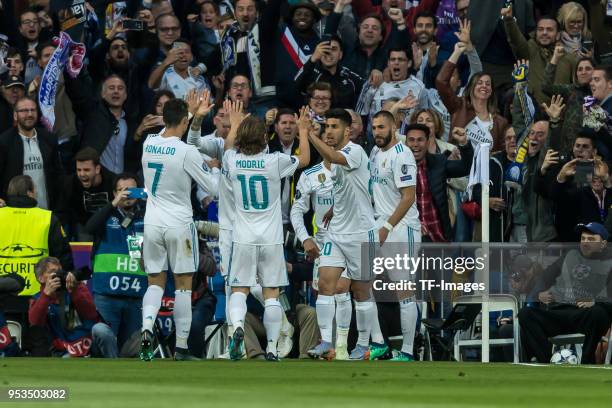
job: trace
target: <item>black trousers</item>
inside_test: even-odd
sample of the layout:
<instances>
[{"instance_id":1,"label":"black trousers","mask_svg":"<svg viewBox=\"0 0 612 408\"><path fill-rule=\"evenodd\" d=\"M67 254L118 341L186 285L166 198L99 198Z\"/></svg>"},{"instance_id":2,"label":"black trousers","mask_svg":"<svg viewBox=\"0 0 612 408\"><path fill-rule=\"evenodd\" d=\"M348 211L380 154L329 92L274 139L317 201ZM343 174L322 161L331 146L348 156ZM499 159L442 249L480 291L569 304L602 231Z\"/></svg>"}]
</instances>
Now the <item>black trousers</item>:
<instances>
[{"instance_id":1,"label":"black trousers","mask_svg":"<svg viewBox=\"0 0 612 408\"><path fill-rule=\"evenodd\" d=\"M594 364L597 345L610 326L610 317L605 307L596 303L592 308L579 308L574 305L561 305L546 309L525 307L518 313L521 330L521 342L525 356L528 362L534 356L539 363L548 363L552 356L552 345L547 338L562 334L581 333L585 335L582 351L582 364Z\"/></svg>"}]
</instances>

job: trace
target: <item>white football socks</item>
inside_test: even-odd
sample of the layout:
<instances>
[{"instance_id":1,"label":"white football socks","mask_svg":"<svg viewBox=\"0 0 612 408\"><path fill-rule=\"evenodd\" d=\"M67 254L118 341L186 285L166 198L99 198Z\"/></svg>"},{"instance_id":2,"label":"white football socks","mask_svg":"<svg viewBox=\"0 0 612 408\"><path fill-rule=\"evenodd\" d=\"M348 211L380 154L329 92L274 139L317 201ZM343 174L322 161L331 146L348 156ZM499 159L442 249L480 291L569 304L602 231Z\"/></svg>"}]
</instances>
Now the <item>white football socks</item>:
<instances>
[{"instance_id":1,"label":"white football socks","mask_svg":"<svg viewBox=\"0 0 612 408\"><path fill-rule=\"evenodd\" d=\"M417 326L419 311L416 302L410 301L407 299L400 302L400 320L403 337L403 341L401 351L408 354L413 355L414 342Z\"/></svg>"},{"instance_id":2,"label":"white football socks","mask_svg":"<svg viewBox=\"0 0 612 408\"><path fill-rule=\"evenodd\" d=\"M247 306L246 302L247 296L245 293L239 292L235 292L230 296L229 303L230 303L229 307L230 319L232 323L234 330L240 327L244 329L244 321L246 316L247 310Z\"/></svg>"},{"instance_id":3,"label":"white football socks","mask_svg":"<svg viewBox=\"0 0 612 408\"><path fill-rule=\"evenodd\" d=\"M266 353L272 353L277 356L277 344L282 323L282 316L284 313L278 299L273 298L265 300L265 306L263 319L263 323L266 331L267 343Z\"/></svg>"},{"instance_id":4,"label":"white football socks","mask_svg":"<svg viewBox=\"0 0 612 408\"><path fill-rule=\"evenodd\" d=\"M176 330L176 347L187 349L188 347L187 343L190 331L192 319L192 309L191 298L192 290L181 290L177 289L175 292L174 312L174 319Z\"/></svg>"},{"instance_id":5,"label":"white football socks","mask_svg":"<svg viewBox=\"0 0 612 408\"><path fill-rule=\"evenodd\" d=\"M356 323L357 324L358 336L357 344L364 347L369 347L369 342L371 327L371 311L373 307L373 301L365 301L363 302L355 301Z\"/></svg>"},{"instance_id":6,"label":"white football socks","mask_svg":"<svg viewBox=\"0 0 612 408\"><path fill-rule=\"evenodd\" d=\"M379 322L377 305L375 301L371 299L370 303L372 303L372 307L370 310L370 322L371 326L370 328L371 332L370 332L373 343L382 344L384 343L384 338L381 331Z\"/></svg>"},{"instance_id":7,"label":"white football socks","mask_svg":"<svg viewBox=\"0 0 612 408\"><path fill-rule=\"evenodd\" d=\"M316 308L317 318L322 340L331 344L332 340L333 321L335 312L335 301L334 296L328 296L319 294L316 301Z\"/></svg>"},{"instance_id":8,"label":"white football socks","mask_svg":"<svg viewBox=\"0 0 612 408\"><path fill-rule=\"evenodd\" d=\"M336 347L341 346L346 346L351 321L352 307L350 292L335 295L336 309Z\"/></svg>"},{"instance_id":9,"label":"white football socks","mask_svg":"<svg viewBox=\"0 0 612 408\"><path fill-rule=\"evenodd\" d=\"M142 328L142 331L147 330L152 333L153 329L161 304L161 302L164 291L160 286L154 285L149 285L143 298Z\"/></svg>"}]
</instances>

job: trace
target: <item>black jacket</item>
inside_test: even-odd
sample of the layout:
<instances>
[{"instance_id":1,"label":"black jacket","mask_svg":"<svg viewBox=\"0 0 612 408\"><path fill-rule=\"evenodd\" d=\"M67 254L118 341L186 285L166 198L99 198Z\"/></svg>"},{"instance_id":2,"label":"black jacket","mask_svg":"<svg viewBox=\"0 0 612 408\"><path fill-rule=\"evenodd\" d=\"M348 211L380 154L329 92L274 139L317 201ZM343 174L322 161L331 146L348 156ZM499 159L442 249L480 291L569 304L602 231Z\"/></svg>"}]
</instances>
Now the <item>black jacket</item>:
<instances>
[{"instance_id":1,"label":"black jacket","mask_svg":"<svg viewBox=\"0 0 612 408\"><path fill-rule=\"evenodd\" d=\"M511 163L503 150L491 156L489 163L490 180L491 182L489 194L489 198L502 198L506 205L506 209L500 212L490 209L490 222L489 226L490 242L507 242L511 228L511 210L515 195L513 189L507 187L504 181L505 171ZM477 184L474 188L474 200L480 203L481 199L481 186Z\"/></svg>"},{"instance_id":2,"label":"black jacket","mask_svg":"<svg viewBox=\"0 0 612 408\"><path fill-rule=\"evenodd\" d=\"M295 77L295 86L304 96L309 85L315 82L328 82L332 86L333 92L333 97L332 106L339 108L347 108L354 109L365 80L357 74L346 67L338 65L336 71L333 75L318 62L314 63L309 59Z\"/></svg>"},{"instance_id":3,"label":"black jacket","mask_svg":"<svg viewBox=\"0 0 612 408\"><path fill-rule=\"evenodd\" d=\"M71 232L76 224L80 224L84 225L97 210L113 200L113 182L116 175L102 167L101 172L102 181L100 185L86 189L82 185L76 174L65 176L62 180L62 184L61 189L62 193L59 206L58 215L63 224L70 226Z\"/></svg>"},{"instance_id":4,"label":"black jacket","mask_svg":"<svg viewBox=\"0 0 612 408\"><path fill-rule=\"evenodd\" d=\"M0 134L0 198L6 198L8 186L11 179L16 176L23 174L23 158L24 152L22 139L18 132L17 128L14 127ZM43 159L43 169L45 176L46 186L49 202L49 208L53 210L57 209L57 204L59 191L57 190L61 166L57 146L57 138L52 134L42 128L36 128L39 146Z\"/></svg>"},{"instance_id":5,"label":"black jacket","mask_svg":"<svg viewBox=\"0 0 612 408\"><path fill-rule=\"evenodd\" d=\"M441 154L433 154L427 153L425 157L429 187L431 193L440 218L445 238L450 242L454 236L450 220L449 214L447 190L447 179L452 178L463 177L469 174L474 152L471 143L468 143L464 146L459 146L461 156L461 160L449 160L447 155Z\"/></svg>"},{"instance_id":6,"label":"black jacket","mask_svg":"<svg viewBox=\"0 0 612 408\"><path fill-rule=\"evenodd\" d=\"M72 254L69 244L63 233L60 221L56 216L52 214L50 226L48 234L48 242L49 256L55 257L59 259L64 270L71 271L74 269ZM9 196L7 200L7 206L18 208L32 208L37 206L36 200L26 196Z\"/></svg>"},{"instance_id":7,"label":"black jacket","mask_svg":"<svg viewBox=\"0 0 612 408\"><path fill-rule=\"evenodd\" d=\"M72 102L75 113L82 123L80 131L80 148L93 147L101 156L104 151L118 125L118 121L112 113L105 101L95 95L92 80L86 69L83 69L75 80L66 75L66 90ZM127 125L127 135L124 147L124 170L136 173L140 167L140 160L142 152L142 139L139 143L134 140L134 134L138 124L137 112L125 111L125 118Z\"/></svg>"}]
</instances>

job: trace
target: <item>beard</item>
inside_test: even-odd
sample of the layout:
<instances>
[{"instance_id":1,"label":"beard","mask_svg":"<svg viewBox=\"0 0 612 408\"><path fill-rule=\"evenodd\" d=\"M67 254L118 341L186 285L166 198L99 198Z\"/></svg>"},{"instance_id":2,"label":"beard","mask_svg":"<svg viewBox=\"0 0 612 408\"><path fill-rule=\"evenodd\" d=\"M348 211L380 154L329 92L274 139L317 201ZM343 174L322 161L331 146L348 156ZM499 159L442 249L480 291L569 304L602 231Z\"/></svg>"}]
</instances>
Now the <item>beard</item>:
<instances>
[{"instance_id":1,"label":"beard","mask_svg":"<svg viewBox=\"0 0 612 408\"><path fill-rule=\"evenodd\" d=\"M374 140L376 145L380 148L384 148L384 147L388 146L392 138L392 134L390 130L386 136L375 136Z\"/></svg>"}]
</instances>

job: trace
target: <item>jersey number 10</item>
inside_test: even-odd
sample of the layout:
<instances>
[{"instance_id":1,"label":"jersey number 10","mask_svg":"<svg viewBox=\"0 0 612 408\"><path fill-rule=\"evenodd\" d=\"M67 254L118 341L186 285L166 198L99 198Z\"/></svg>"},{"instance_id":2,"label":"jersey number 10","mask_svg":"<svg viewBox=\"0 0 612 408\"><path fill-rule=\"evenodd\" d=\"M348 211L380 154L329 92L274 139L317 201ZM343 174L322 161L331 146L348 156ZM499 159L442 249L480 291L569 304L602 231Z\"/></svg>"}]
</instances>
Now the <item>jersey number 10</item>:
<instances>
[{"instance_id":1,"label":"jersey number 10","mask_svg":"<svg viewBox=\"0 0 612 408\"><path fill-rule=\"evenodd\" d=\"M240 180L243 203L243 209L248 210L251 208L258 210L262 210L267 208L269 204L268 184L266 178L261 175L254 175L248 178L244 175L237 175L237 179ZM261 201L259 201L257 196L258 188L257 189L259 183L262 197Z\"/></svg>"}]
</instances>

